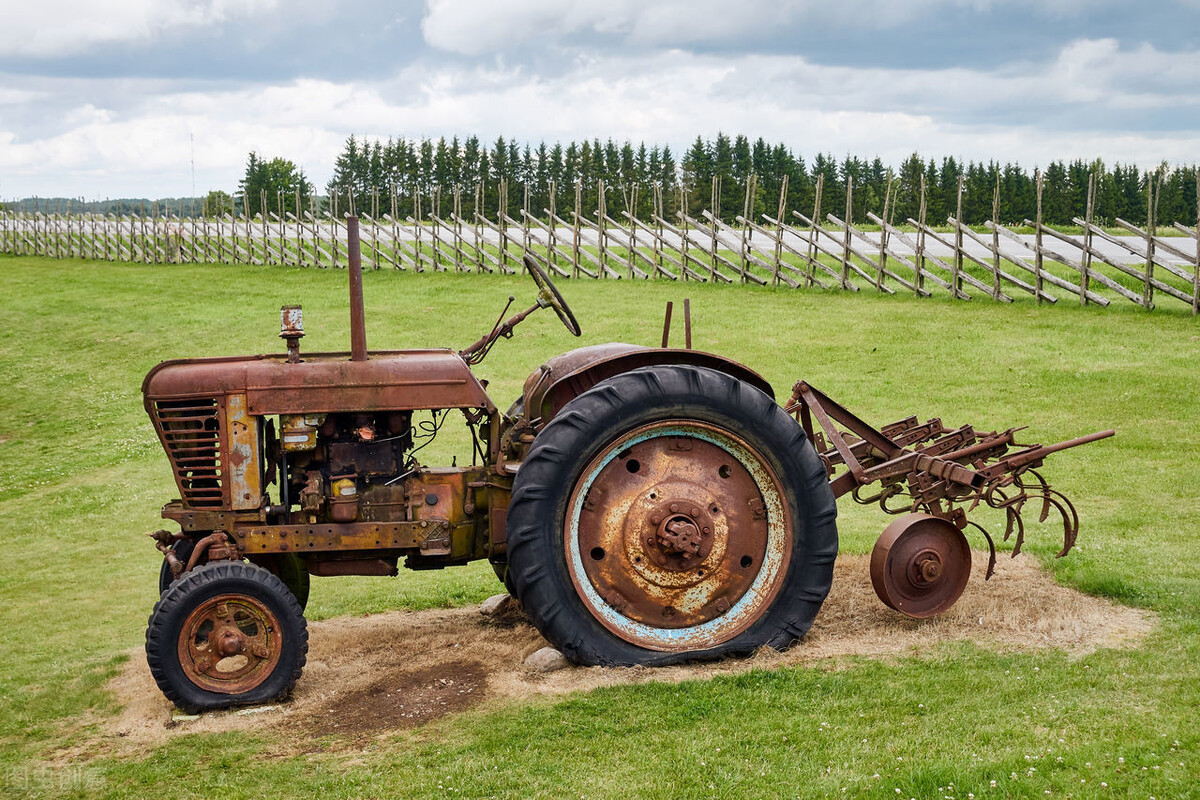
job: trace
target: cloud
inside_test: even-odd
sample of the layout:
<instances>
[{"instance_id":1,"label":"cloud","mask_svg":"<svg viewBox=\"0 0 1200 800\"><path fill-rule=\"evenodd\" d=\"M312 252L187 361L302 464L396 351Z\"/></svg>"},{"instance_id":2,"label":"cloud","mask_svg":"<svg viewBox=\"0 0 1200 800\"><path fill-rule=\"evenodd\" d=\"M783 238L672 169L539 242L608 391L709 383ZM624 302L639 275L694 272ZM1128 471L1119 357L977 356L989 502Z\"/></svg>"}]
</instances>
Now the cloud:
<instances>
[{"instance_id":1,"label":"cloud","mask_svg":"<svg viewBox=\"0 0 1200 800\"><path fill-rule=\"evenodd\" d=\"M1200 145L1200 58L1195 43L1177 38L1152 14L1129 15L1109 0L1097 3L978 0L851 0L841 3L742 1L736 14L714 0L617 1L585 6L538 0L502 3L491 0L409 0L409 6L366 0L344 19L318 0L296 0L285 14L267 14L253 1L124 0L100 11L51 4L51 13L71 17L62 36L95 53L81 57L0 58L0 191L12 194L177 195L190 193L193 138L197 189L234 189L249 151L292 159L323 185L346 136L510 137L534 143L598 137L671 145L678 156L698 134L742 133L785 144L807 158L820 151L899 161L910 153L1035 164L1078 157L1150 164L1195 161ZM1163 37L1108 32L1144 24ZM120 39L97 20L126 20ZM1071 19L1072 38L1064 38L1056 16ZM14 41L11 27L0 31L0 42ZM1180 6L1171 18L1195 19Z\"/></svg>"},{"instance_id":2,"label":"cloud","mask_svg":"<svg viewBox=\"0 0 1200 800\"><path fill-rule=\"evenodd\" d=\"M565 3L555 0L428 0L421 27L427 44L444 51L473 56L497 52L512 53L528 47L542 47L567 40L590 41L600 38L631 44L670 48L702 44L717 45L727 50L753 51L760 43L831 27L875 31L907 26L935 15L962 11L979 15L1016 12L1026 17L1065 18L1115 4L1117 0L1025 0L1004 3L999 0L845 0L832 3L821 0L742 0L734 7L723 0L609 0L603 3Z\"/></svg>"},{"instance_id":3,"label":"cloud","mask_svg":"<svg viewBox=\"0 0 1200 800\"><path fill-rule=\"evenodd\" d=\"M92 2L76 0L45 0L37 3L15 3L5 10L4 26L0 26L0 50L6 57L23 56L44 58L69 56L94 47L146 40L171 30L208 27L273 8L276 0L118 0L114 2Z\"/></svg>"}]
</instances>

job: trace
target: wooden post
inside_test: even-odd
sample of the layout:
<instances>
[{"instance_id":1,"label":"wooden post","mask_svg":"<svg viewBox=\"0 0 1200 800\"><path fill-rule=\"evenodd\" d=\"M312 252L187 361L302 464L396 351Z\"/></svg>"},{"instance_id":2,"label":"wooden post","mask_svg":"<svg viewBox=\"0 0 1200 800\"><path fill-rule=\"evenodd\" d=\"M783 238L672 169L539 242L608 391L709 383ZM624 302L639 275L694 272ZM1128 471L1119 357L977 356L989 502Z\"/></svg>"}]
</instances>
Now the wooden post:
<instances>
[{"instance_id":1,"label":"wooden post","mask_svg":"<svg viewBox=\"0 0 1200 800\"><path fill-rule=\"evenodd\" d=\"M689 207L689 196L686 190L680 185L679 192L679 197L677 213L680 218L680 245L679 249L681 266L687 267L689 256L689 239L686 218ZM684 280L689 279L689 270L683 269Z\"/></svg>"},{"instance_id":2,"label":"wooden post","mask_svg":"<svg viewBox=\"0 0 1200 800\"><path fill-rule=\"evenodd\" d=\"M742 283L746 282L750 264L748 256L748 235L750 231L750 217L753 207L753 200L756 189L756 175L752 172L747 181L742 217L743 221L740 239L740 253L742 276Z\"/></svg>"},{"instance_id":3,"label":"wooden post","mask_svg":"<svg viewBox=\"0 0 1200 800\"><path fill-rule=\"evenodd\" d=\"M882 217L883 223L880 227L880 243L878 255L876 288L879 292L883 290L887 265L887 254L888 226L891 220L891 201L894 178L889 174L885 190L885 199Z\"/></svg>"},{"instance_id":4,"label":"wooden post","mask_svg":"<svg viewBox=\"0 0 1200 800\"><path fill-rule=\"evenodd\" d=\"M574 211L573 220L572 265L572 274L574 278L578 278L580 273L580 222L582 191L582 183L578 180L575 185Z\"/></svg>"},{"instance_id":5,"label":"wooden post","mask_svg":"<svg viewBox=\"0 0 1200 800\"><path fill-rule=\"evenodd\" d=\"M623 191L626 208L626 212L629 216L629 234L627 250L627 276L632 279L635 275L635 260L637 249L637 242L636 238L637 226L636 221L637 187L636 185Z\"/></svg>"},{"instance_id":6,"label":"wooden post","mask_svg":"<svg viewBox=\"0 0 1200 800\"><path fill-rule=\"evenodd\" d=\"M919 296L924 286L925 244L925 234L924 227L926 223L927 205L927 189L926 176L922 172L920 184L919 213L919 224L916 234L916 243L914 263L915 267L914 282L914 293ZM951 297L958 297L952 290Z\"/></svg>"},{"instance_id":7,"label":"wooden post","mask_svg":"<svg viewBox=\"0 0 1200 800\"><path fill-rule=\"evenodd\" d=\"M412 221L414 225L415 259L415 272L424 272L423 262L424 258L422 241L423 237L423 227L421 223L422 215L422 198L420 188L414 188L413 201L414 204Z\"/></svg>"},{"instance_id":8,"label":"wooden post","mask_svg":"<svg viewBox=\"0 0 1200 800\"><path fill-rule=\"evenodd\" d=\"M849 283L850 259L850 225L852 212L853 186L851 178L848 174L846 181L846 207L843 228L843 242L841 276L842 287L846 288Z\"/></svg>"},{"instance_id":9,"label":"wooden post","mask_svg":"<svg viewBox=\"0 0 1200 800\"><path fill-rule=\"evenodd\" d=\"M1038 300L1038 305L1042 305L1042 274L1044 263L1042 252L1042 191L1045 186L1045 174L1039 169L1037 175L1038 209L1038 216L1037 221L1033 226L1034 243L1033 260L1033 287L1036 291L1032 294Z\"/></svg>"},{"instance_id":10,"label":"wooden post","mask_svg":"<svg viewBox=\"0 0 1200 800\"><path fill-rule=\"evenodd\" d=\"M664 214L662 188L658 183L652 183L653 191L653 197L652 201L654 229L653 240L653 250L655 266L655 275L662 274L663 268L662 264L663 258L663 239L662 216Z\"/></svg>"},{"instance_id":11,"label":"wooden post","mask_svg":"<svg viewBox=\"0 0 1200 800\"><path fill-rule=\"evenodd\" d=\"M474 189L473 218L473 238L474 254L477 272L489 271L486 266L482 246L481 214L480 210L483 206L484 189L480 182L476 182Z\"/></svg>"},{"instance_id":12,"label":"wooden post","mask_svg":"<svg viewBox=\"0 0 1200 800\"><path fill-rule=\"evenodd\" d=\"M431 198L431 226L430 231L433 256L433 271L442 271L441 264L442 251L439 227L441 190L440 186L434 188Z\"/></svg>"},{"instance_id":13,"label":"wooden post","mask_svg":"<svg viewBox=\"0 0 1200 800\"><path fill-rule=\"evenodd\" d=\"M57 260L62 258L62 247L61 236L59 232L59 202L57 198L54 203L54 209L53 214L50 220L51 240L54 248L54 256Z\"/></svg>"},{"instance_id":14,"label":"wooden post","mask_svg":"<svg viewBox=\"0 0 1200 800\"><path fill-rule=\"evenodd\" d=\"M532 231L532 227L528 220L530 215L530 199L529 182L525 181L522 185L523 190L522 213L522 232L523 252L527 252L531 250L533 240ZM549 254L547 256L549 260Z\"/></svg>"},{"instance_id":15,"label":"wooden post","mask_svg":"<svg viewBox=\"0 0 1200 800\"><path fill-rule=\"evenodd\" d=\"M151 258L149 250L150 237L147 232L146 217L146 212L143 204L139 204L139 226L141 241L142 257L143 263L151 263Z\"/></svg>"},{"instance_id":16,"label":"wooden post","mask_svg":"<svg viewBox=\"0 0 1200 800\"><path fill-rule=\"evenodd\" d=\"M1093 222L1095 190L1097 176L1093 171L1089 176L1087 194L1087 201L1085 214L1084 245L1081 261L1080 298L1081 305L1087 306L1088 301L1088 293L1090 281L1090 270L1092 259L1092 241L1093 237L1091 226Z\"/></svg>"},{"instance_id":17,"label":"wooden post","mask_svg":"<svg viewBox=\"0 0 1200 800\"><path fill-rule=\"evenodd\" d=\"M1200 170L1196 170L1196 179L1197 216L1196 229L1196 249L1193 276L1193 293L1192 312L1194 316L1200 313Z\"/></svg>"},{"instance_id":18,"label":"wooden post","mask_svg":"<svg viewBox=\"0 0 1200 800\"><path fill-rule=\"evenodd\" d=\"M992 219L993 282L992 289L992 298L997 301L1001 292L1000 280L1001 266L1001 261L999 245L999 224L1000 175L998 170L993 194Z\"/></svg>"},{"instance_id":19,"label":"wooden post","mask_svg":"<svg viewBox=\"0 0 1200 800\"><path fill-rule=\"evenodd\" d=\"M500 233L500 250L498 262L501 272L505 269L508 257L507 214L508 203L507 199L508 191L507 179L500 179L498 187L498 206L497 210L498 216L497 223Z\"/></svg>"},{"instance_id":20,"label":"wooden post","mask_svg":"<svg viewBox=\"0 0 1200 800\"><path fill-rule=\"evenodd\" d=\"M718 253L717 226L715 222L720 216L720 200L721 180L719 176L714 176L712 182L712 194L710 206L713 216L714 222L711 227L712 231L711 242L711 253L710 280L715 281L715 274L717 273Z\"/></svg>"},{"instance_id":21,"label":"wooden post","mask_svg":"<svg viewBox=\"0 0 1200 800\"><path fill-rule=\"evenodd\" d=\"M551 180L548 183L548 200L549 208L544 210L549 216L548 223L549 227L548 232L548 257L554 264L558 264L557 249L557 232L556 197L557 189L555 181Z\"/></svg>"},{"instance_id":22,"label":"wooden post","mask_svg":"<svg viewBox=\"0 0 1200 800\"><path fill-rule=\"evenodd\" d=\"M456 272L460 272L464 271L464 261L462 249L463 244L461 215L462 213L462 205L461 201L462 193L462 188L460 184L455 184L453 197L454 209L453 214L454 218L453 237L455 256L455 264Z\"/></svg>"},{"instance_id":23,"label":"wooden post","mask_svg":"<svg viewBox=\"0 0 1200 800\"><path fill-rule=\"evenodd\" d=\"M786 214L786 202L789 180L789 175L784 173L782 180L776 220L778 221L774 245L774 284L778 286L783 268L783 236L785 227L784 221Z\"/></svg>"},{"instance_id":24,"label":"wooden post","mask_svg":"<svg viewBox=\"0 0 1200 800\"><path fill-rule=\"evenodd\" d=\"M259 219L260 241L263 257L263 264L270 264L273 256L269 243L267 224L266 201L265 188L260 191L260 204Z\"/></svg>"},{"instance_id":25,"label":"wooden post","mask_svg":"<svg viewBox=\"0 0 1200 800\"><path fill-rule=\"evenodd\" d=\"M370 220L372 259L372 267L376 270L380 269L379 235L378 230L379 204L378 191L378 187L372 187L371 200L371 211Z\"/></svg>"},{"instance_id":26,"label":"wooden post","mask_svg":"<svg viewBox=\"0 0 1200 800\"><path fill-rule=\"evenodd\" d=\"M1153 280L1157 208L1156 173L1147 173L1147 217L1146 240L1146 261L1143 288L1143 305L1148 309L1153 309ZM1158 181L1158 192L1161 192L1161 180L1162 172L1157 173Z\"/></svg>"},{"instance_id":27,"label":"wooden post","mask_svg":"<svg viewBox=\"0 0 1200 800\"><path fill-rule=\"evenodd\" d=\"M403 264L402 251L399 244L398 217L398 202L396 185L393 183L389 185L389 196L390 214L389 214L392 262L396 269L403 269Z\"/></svg>"},{"instance_id":28,"label":"wooden post","mask_svg":"<svg viewBox=\"0 0 1200 800\"><path fill-rule=\"evenodd\" d=\"M597 181L597 197L598 203L597 214L598 218L597 222L598 232L599 257L602 274L607 264L608 255L606 243L606 219L607 215L606 206L606 189L603 179Z\"/></svg>"},{"instance_id":29,"label":"wooden post","mask_svg":"<svg viewBox=\"0 0 1200 800\"><path fill-rule=\"evenodd\" d=\"M335 269L338 265L338 256L339 234L337 222L338 210L338 192L333 192L332 203L329 215L331 247L331 260L330 267Z\"/></svg>"},{"instance_id":30,"label":"wooden post","mask_svg":"<svg viewBox=\"0 0 1200 800\"><path fill-rule=\"evenodd\" d=\"M824 175L819 173L815 190L814 209L811 219L812 223L809 229L808 246L808 259L806 267L806 284L809 288L813 285L815 277L814 261L818 257L816 237L820 234L816 227L820 224L820 213L823 189Z\"/></svg>"},{"instance_id":31,"label":"wooden post","mask_svg":"<svg viewBox=\"0 0 1200 800\"><path fill-rule=\"evenodd\" d=\"M964 181L964 176L960 174L957 180L957 194L955 219L956 223L954 240L955 246L952 281L953 292L961 291L962 285L960 275L963 269L963 236L961 227L962 223L962 204Z\"/></svg>"}]
</instances>

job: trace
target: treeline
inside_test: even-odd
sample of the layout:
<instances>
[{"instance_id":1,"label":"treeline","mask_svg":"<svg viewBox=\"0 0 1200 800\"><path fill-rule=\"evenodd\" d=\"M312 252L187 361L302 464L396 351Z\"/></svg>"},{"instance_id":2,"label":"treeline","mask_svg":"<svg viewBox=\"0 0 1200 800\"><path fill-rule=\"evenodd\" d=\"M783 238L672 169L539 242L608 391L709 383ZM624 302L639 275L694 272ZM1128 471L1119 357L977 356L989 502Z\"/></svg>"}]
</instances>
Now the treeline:
<instances>
[{"instance_id":1,"label":"treeline","mask_svg":"<svg viewBox=\"0 0 1200 800\"><path fill-rule=\"evenodd\" d=\"M51 197L47 198L31 197L18 200L5 201L1 206L6 210L24 212L57 213L76 213L109 214L124 216L140 214L149 215L169 214L187 217L202 215L206 198L175 197L161 198L124 198L87 201L81 198Z\"/></svg>"},{"instance_id":2,"label":"treeline","mask_svg":"<svg viewBox=\"0 0 1200 800\"><path fill-rule=\"evenodd\" d=\"M753 219L777 213L781 188L787 184L787 208L812 216L818 185L822 188L819 217L846 215L847 183L851 184L851 222L865 223L869 212L899 222L919 216L923 185L927 222L938 225L957 212L959 179L963 180L962 221L975 226L993 218L993 195L999 189L998 222L1011 225L1036 217L1038 200L1036 172L1012 163L925 159L915 153L898 166L848 155L841 159L819 152L809 161L785 145L718 133L712 140L698 136L686 151L676 155L669 146L595 139L533 146L502 137L487 145L477 138L364 140L351 135L338 155L324 196L319 196L303 171L285 157L265 159L251 152L235 194L217 190L202 198L121 199L97 201L63 198L29 198L4 204L11 210L200 216L339 211L404 218L435 212L446 218L457 208L468 221L477 209L493 220L500 209L518 220L523 209L544 220L552 204L559 216L569 220L577 199L582 213L594 220L603 184L607 215L620 221L627 210L646 221L657 211L673 222L681 209L693 216L716 206L722 219L731 222L747 208L747 188L753 175L754 192L749 201ZM1197 224L1196 166L1168 166L1144 172L1135 165L1107 164L1099 160L1054 161L1043 169L1042 220L1051 225L1068 225L1086 213L1089 177L1095 174L1094 220L1109 225L1118 217L1142 226L1148 220L1149 185L1154 184L1158 224Z\"/></svg>"},{"instance_id":3,"label":"treeline","mask_svg":"<svg viewBox=\"0 0 1200 800\"><path fill-rule=\"evenodd\" d=\"M693 215L713 206L713 180L718 178L720 217L730 221L746 208L746 186L754 175L753 213L775 215L786 176L788 208L812 214L819 178L823 186L820 214L845 215L847 179L852 185L852 222L865 222L869 211L882 217L890 180L892 186L891 217L897 221L918 216L924 180L927 220L938 225L957 210L959 177L963 180L962 221L976 225L993 218L993 196L999 185L999 221L1014 225L1037 214L1036 173L1017 164L962 162L952 157L926 160L915 153L896 168L874 160L818 154L809 162L785 145L718 133L714 139L699 138L678 158L668 146L594 141L530 145L501 137L489 146L475 138L362 140L350 136L338 158L326 194L343 209L392 214L392 207L401 218L414 214L418 195L424 216L435 202L442 216L451 213L457 188L462 213L473 214L477 198L483 213L492 217L501 205L501 185L507 184L506 212L517 219L527 200L530 213L543 218L553 196L557 211L573 210L579 186L581 211L591 217L597 210L601 182L605 187L607 211L615 218L630 205L640 219L649 218L660 196L664 215L671 220L683 206ZM1196 166L1162 168L1151 171L1117 163L1110 167L1099 160L1053 161L1043 175L1043 221L1063 226L1086 213L1089 175L1097 175L1093 217L1102 224L1118 217L1140 225L1147 219L1150 180L1156 187L1158 223L1196 224Z\"/></svg>"}]
</instances>

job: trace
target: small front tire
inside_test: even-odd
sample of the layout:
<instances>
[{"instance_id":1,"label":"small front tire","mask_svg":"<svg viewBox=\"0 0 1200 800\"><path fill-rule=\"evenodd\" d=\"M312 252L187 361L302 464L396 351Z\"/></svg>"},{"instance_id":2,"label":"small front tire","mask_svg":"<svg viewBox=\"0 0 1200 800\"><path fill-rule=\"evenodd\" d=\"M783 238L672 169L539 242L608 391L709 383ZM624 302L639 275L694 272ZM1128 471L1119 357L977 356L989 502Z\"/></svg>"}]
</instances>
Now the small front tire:
<instances>
[{"instance_id":1,"label":"small front tire","mask_svg":"<svg viewBox=\"0 0 1200 800\"><path fill-rule=\"evenodd\" d=\"M276 575L246 562L219 562L199 567L182 576L163 593L150 616L146 637L147 661L156 683L170 701L188 713L281 700L289 694L305 665L308 643L306 621L294 595Z\"/></svg>"}]
</instances>

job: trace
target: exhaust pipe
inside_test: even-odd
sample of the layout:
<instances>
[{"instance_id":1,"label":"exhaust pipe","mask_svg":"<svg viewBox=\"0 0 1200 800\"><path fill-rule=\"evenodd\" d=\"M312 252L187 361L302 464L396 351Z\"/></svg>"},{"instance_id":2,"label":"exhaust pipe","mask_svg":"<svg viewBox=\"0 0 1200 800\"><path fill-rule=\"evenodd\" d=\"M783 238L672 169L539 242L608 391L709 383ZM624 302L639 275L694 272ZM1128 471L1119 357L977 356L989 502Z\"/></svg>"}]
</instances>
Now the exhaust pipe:
<instances>
[{"instance_id":1,"label":"exhaust pipe","mask_svg":"<svg viewBox=\"0 0 1200 800\"><path fill-rule=\"evenodd\" d=\"M350 299L351 351L351 361L363 361L368 360L365 330L359 221L356 215L347 218L347 244Z\"/></svg>"}]
</instances>

